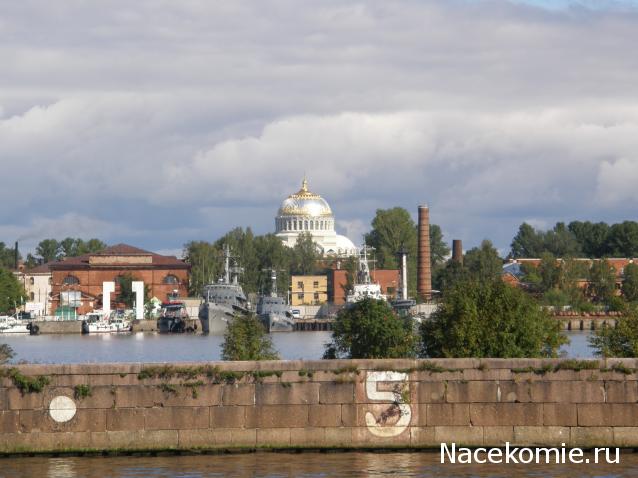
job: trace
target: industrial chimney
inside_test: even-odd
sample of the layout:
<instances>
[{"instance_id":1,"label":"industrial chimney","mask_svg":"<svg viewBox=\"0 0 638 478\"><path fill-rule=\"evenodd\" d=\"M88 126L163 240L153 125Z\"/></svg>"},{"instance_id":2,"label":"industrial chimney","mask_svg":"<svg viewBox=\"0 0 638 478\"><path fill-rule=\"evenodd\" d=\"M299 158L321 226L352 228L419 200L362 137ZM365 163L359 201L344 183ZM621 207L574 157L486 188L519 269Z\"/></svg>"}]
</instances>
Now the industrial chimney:
<instances>
[{"instance_id":1,"label":"industrial chimney","mask_svg":"<svg viewBox=\"0 0 638 478\"><path fill-rule=\"evenodd\" d=\"M452 260L455 262L459 263L461 266L463 263L463 258L462 241L458 239L454 239L452 245Z\"/></svg>"},{"instance_id":2,"label":"industrial chimney","mask_svg":"<svg viewBox=\"0 0 638 478\"><path fill-rule=\"evenodd\" d=\"M417 293L420 298L427 299L431 298L431 292L432 288L431 283L430 243L429 226L429 209L427 205L422 205L418 207L418 247L417 270Z\"/></svg>"},{"instance_id":3,"label":"industrial chimney","mask_svg":"<svg viewBox=\"0 0 638 478\"><path fill-rule=\"evenodd\" d=\"M18 241L15 242L14 257L14 267L15 271L18 271L19 267L19 256Z\"/></svg>"},{"instance_id":4,"label":"industrial chimney","mask_svg":"<svg viewBox=\"0 0 638 478\"><path fill-rule=\"evenodd\" d=\"M402 300L408 300L408 290L407 267L407 256L408 252L403 245L397 253L397 257L399 261L400 269L400 286L397 299Z\"/></svg>"}]
</instances>

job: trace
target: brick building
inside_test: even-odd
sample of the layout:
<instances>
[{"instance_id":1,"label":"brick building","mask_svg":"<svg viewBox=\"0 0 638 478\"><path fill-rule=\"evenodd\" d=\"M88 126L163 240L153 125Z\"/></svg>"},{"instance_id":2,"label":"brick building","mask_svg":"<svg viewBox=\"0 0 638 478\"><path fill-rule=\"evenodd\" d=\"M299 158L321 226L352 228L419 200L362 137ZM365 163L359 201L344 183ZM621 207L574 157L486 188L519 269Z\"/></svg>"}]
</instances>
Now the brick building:
<instances>
[{"instance_id":1,"label":"brick building","mask_svg":"<svg viewBox=\"0 0 638 478\"><path fill-rule=\"evenodd\" d=\"M343 269L332 269L328 271L328 301L338 305L345 304L347 292L347 270ZM377 283L381 286L381 293L387 295L388 299L393 299L396 295L400 280L400 270L376 269L370 271L371 281Z\"/></svg>"},{"instance_id":2,"label":"brick building","mask_svg":"<svg viewBox=\"0 0 638 478\"><path fill-rule=\"evenodd\" d=\"M98 252L66 259L48 264L51 274L51 314L55 313L56 309L72 311L79 316L102 306L102 298L103 282L112 281L116 282L116 290L111 299L115 301L119 291L118 277L130 273L137 280L143 281L150 290L150 296L167 301L169 294L175 293L181 297L187 296L189 271L189 265L173 256L164 256L124 244L118 244Z\"/></svg>"}]
</instances>

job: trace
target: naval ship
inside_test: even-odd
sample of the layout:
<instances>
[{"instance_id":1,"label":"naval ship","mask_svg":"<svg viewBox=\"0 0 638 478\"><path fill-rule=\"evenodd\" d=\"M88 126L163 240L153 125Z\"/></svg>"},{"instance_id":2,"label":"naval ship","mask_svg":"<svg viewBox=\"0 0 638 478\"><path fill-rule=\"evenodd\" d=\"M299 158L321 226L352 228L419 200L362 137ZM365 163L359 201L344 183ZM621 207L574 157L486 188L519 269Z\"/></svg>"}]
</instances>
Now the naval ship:
<instances>
[{"instance_id":1,"label":"naval ship","mask_svg":"<svg viewBox=\"0 0 638 478\"><path fill-rule=\"evenodd\" d=\"M346 304L353 304L367 298L379 300L387 301L386 296L381 293L381 286L377 283L373 283L370 276L370 272L368 263L367 252L372 249L364 244L359 252L358 263L358 268L355 282L346 297Z\"/></svg>"},{"instance_id":2,"label":"naval ship","mask_svg":"<svg viewBox=\"0 0 638 478\"><path fill-rule=\"evenodd\" d=\"M230 250L227 244L224 251L224 273L217 283L212 283L203 287L203 300L200 306L198 315L201 325L203 334L223 335L227 328L228 324L236 314L245 315L249 313L249 306L247 298L241 286L238 282L238 276L240 269L236 267L230 268Z\"/></svg>"},{"instance_id":3,"label":"naval ship","mask_svg":"<svg viewBox=\"0 0 638 478\"><path fill-rule=\"evenodd\" d=\"M288 332L294 330L294 321L291 310L285 299L277 294L277 284L276 286L277 277L275 269L270 269L272 285L270 294L260 296L256 309L257 314L268 332Z\"/></svg>"}]
</instances>

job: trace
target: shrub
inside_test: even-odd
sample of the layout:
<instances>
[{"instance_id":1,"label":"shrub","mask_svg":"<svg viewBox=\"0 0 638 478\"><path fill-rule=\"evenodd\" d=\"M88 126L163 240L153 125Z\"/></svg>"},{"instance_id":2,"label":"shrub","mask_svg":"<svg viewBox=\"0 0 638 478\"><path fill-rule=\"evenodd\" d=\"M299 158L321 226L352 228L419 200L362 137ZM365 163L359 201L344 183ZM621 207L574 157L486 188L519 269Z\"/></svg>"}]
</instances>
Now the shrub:
<instances>
[{"instance_id":1,"label":"shrub","mask_svg":"<svg viewBox=\"0 0 638 478\"><path fill-rule=\"evenodd\" d=\"M267 334L265 329L255 315L252 314L244 316L237 316L229 323L222 346L222 356L223 360L275 360L280 358L272 343L271 339Z\"/></svg>"}]
</instances>

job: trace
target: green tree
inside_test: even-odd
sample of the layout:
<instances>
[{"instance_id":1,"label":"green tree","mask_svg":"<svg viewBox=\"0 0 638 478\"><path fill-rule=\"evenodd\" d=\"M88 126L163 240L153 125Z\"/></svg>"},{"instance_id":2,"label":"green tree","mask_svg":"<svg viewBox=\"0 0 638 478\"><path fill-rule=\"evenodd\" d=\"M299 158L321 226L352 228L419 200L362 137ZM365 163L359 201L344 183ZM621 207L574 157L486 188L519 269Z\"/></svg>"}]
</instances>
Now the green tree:
<instances>
[{"instance_id":1,"label":"green tree","mask_svg":"<svg viewBox=\"0 0 638 478\"><path fill-rule=\"evenodd\" d=\"M453 288L456 283L467 280L470 274L467 268L460 263L449 259L445 266L438 269L433 273L433 285L435 289L440 291L444 294L449 290Z\"/></svg>"},{"instance_id":2,"label":"green tree","mask_svg":"<svg viewBox=\"0 0 638 478\"><path fill-rule=\"evenodd\" d=\"M603 222L595 223L588 221L583 222L579 221L573 221L569 223L568 228L572 233L580 245L583 253L586 257L595 258L599 258L609 254L608 245L607 243L610 230L609 225Z\"/></svg>"},{"instance_id":3,"label":"green tree","mask_svg":"<svg viewBox=\"0 0 638 478\"><path fill-rule=\"evenodd\" d=\"M41 262L47 263L48 262L57 260L62 257L62 249L60 244L57 240L53 239L45 239L40 241L36 249L36 255L40 257Z\"/></svg>"},{"instance_id":4,"label":"green tree","mask_svg":"<svg viewBox=\"0 0 638 478\"><path fill-rule=\"evenodd\" d=\"M433 315L431 320L422 322L420 329L422 341L422 355L426 357L492 357L499 358L522 357L541 357L556 356L559 346L566 342L565 336L561 334L559 322L553 319L539 307L538 303L527 294L516 288L509 286L499 279L490 280L471 280L457 283L452 290L445 294L439 309Z\"/></svg>"},{"instance_id":5,"label":"green tree","mask_svg":"<svg viewBox=\"0 0 638 478\"><path fill-rule=\"evenodd\" d=\"M541 253L541 261L538 267L538 272L541 280L539 285L542 293L558 287L561 277L561 266L557 261L554 255L548 252Z\"/></svg>"},{"instance_id":6,"label":"green tree","mask_svg":"<svg viewBox=\"0 0 638 478\"><path fill-rule=\"evenodd\" d=\"M183 259L191 266L191 270L189 284L189 294L192 296L200 296L203 290L203 286L217 280L221 273L222 267L221 252L217 247L210 243L203 241L190 241L184 245Z\"/></svg>"},{"instance_id":7,"label":"green tree","mask_svg":"<svg viewBox=\"0 0 638 478\"><path fill-rule=\"evenodd\" d=\"M553 229L544 233L544 252L548 252L552 254L556 257L575 256L580 256L582 252L581 247L576 238L565 225L564 223L558 222Z\"/></svg>"},{"instance_id":8,"label":"green tree","mask_svg":"<svg viewBox=\"0 0 638 478\"><path fill-rule=\"evenodd\" d=\"M464 259L464 265L467 269L471 277L477 280L484 281L488 281L496 278L500 278L502 271L503 261L500 257L497 251L489 240L484 240L479 247L473 248L466 253Z\"/></svg>"},{"instance_id":9,"label":"green tree","mask_svg":"<svg viewBox=\"0 0 638 478\"><path fill-rule=\"evenodd\" d=\"M624 222L612 225L609 232L608 241L608 246L609 252L612 257L634 257L638 256L638 222L632 221L624 221Z\"/></svg>"},{"instance_id":10,"label":"green tree","mask_svg":"<svg viewBox=\"0 0 638 478\"><path fill-rule=\"evenodd\" d=\"M616 288L616 278L615 269L611 266L607 260L597 260L593 262L589 271L589 282L587 291L589 295L595 302L602 303L608 303L615 294Z\"/></svg>"},{"instance_id":11,"label":"green tree","mask_svg":"<svg viewBox=\"0 0 638 478\"><path fill-rule=\"evenodd\" d=\"M375 249L376 267L382 269L395 269L399 267L395 253L404 248L408 253L408 292L411 297L416 297L416 282L418 231L417 226L406 209L399 207L388 209L378 209L371 223L372 229L365 237L365 243ZM443 240L443 236L440 227L431 223L429 232L430 238L431 263L433 270L441 266L450 250Z\"/></svg>"},{"instance_id":12,"label":"green tree","mask_svg":"<svg viewBox=\"0 0 638 478\"><path fill-rule=\"evenodd\" d=\"M15 249L11 247L6 246L3 242L0 242L0 266L9 269L14 269L15 265ZM20 260L21 256L19 255L18 259Z\"/></svg>"},{"instance_id":13,"label":"green tree","mask_svg":"<svg viewBox=\"0 0 638 478\"><path fill-rule=\"evenodd\" d=\"M7 344L0 344L0 365L6 364L15 355L13 349Z\"/></svg>"},{"instance_id":14,"label":"green tree","mask_svg":"<svg viewBox=\"0 0 638 478\"><path fill-rule=\"evenodd\" d=\"M410 319L403 319L397 316L389 305L384 301L379 301L372 299L365 299L340 311L333 326L332 341L326 345L324 358L398 358L415 356L415 348L416 342Z\"/></svg>"},{"instance_id":15,"label":"green tree","mask_svg":"<svg viewBox=\"0 0 638 478\"><path fill-rule=\"evenodd\" d=\"M293 249L292 274L310 275L316 273L318 269L317 262L320 258L320 255L310 233L304 232L299 235Z\"/></svg>"},{"instance_id":16,"label":"green tree","mask_svg":"<svg viewBox=\"0 0 638 478\"><path fill-rule=\"evenodd\" d=\"M135 278L132 273L128 272L117 277L116 281L119 286L119 292L115 301L123 303L130 308L135 305L136 294L132 289L132 282L140 279ZM150 299L150 287L145 283L144 286L144 304Z\"/></svg>"},{"instance_id":17,"label":"green tree","mask_svg":"<svg viewBox=\"0 0 638 478\"><path fill-rule=\"evenodd\" d=\"M618 317L616 327L605 325L598 329L590 336L589 341L596 355L604 357L616 357L627 358L638 357L638 316L635 309L626 312L624 316Z\"/></svg>"},{"instance_id":18,"label":"green tree","mask_svg":"<svg viewBox=\"0 0 638 478\"><path fill-rule=\"evenodd\" d=\"M543 243L544 241L541 233L537 232L532 226L524 222L519 228L517 235L514 238L511 245L511 256L515 258L530 258L539 257L543 250Z\"/></svg>"},{"instance_id":19,"label":"green tree","mask_svg":"<svg viewBox=\"0 0 638 478\"><path fill-rule=\"evenodd\" d=\"M623 274L622 292L623 296L626 300L631 302L638 301L638 265L633 263L629 263L624 269Z\"/></svg>"},{"instance_id":20,"label":"green tree","mask_svg":"<svg viewBox=\"0 0 638 478\"><path fill-rule=\"evenodd\" d=\"M231 361L264 360L275 360L279 359L279 355L274 348L271 339L260 322L255 315L235 316L233 320L229 322L222 346L222 359Z\"/></svg>"},{"instance_id":21,"label":"green tree","mask_svg":"<svg viewBox=\"0 0 638 478\"><path fill-rule=\"evenodd\" d=\"M4 268L0 268L0 313L6 314L14 310L26 300L26 295L23 286L11 271Z\"/></svg>"},{"instance_id":22,"label":"green tree","mask_svg":"<svg viewBox=\"0 0 638 478\"><path fill-rule=\"evenodd\" d=\"M75 257L86 254L98 252L107 247L105 243L95 238L90 239L86 241L80 238L74 238L68 237L59 242L62 257Z\"/></svg>"}]
</instances>

